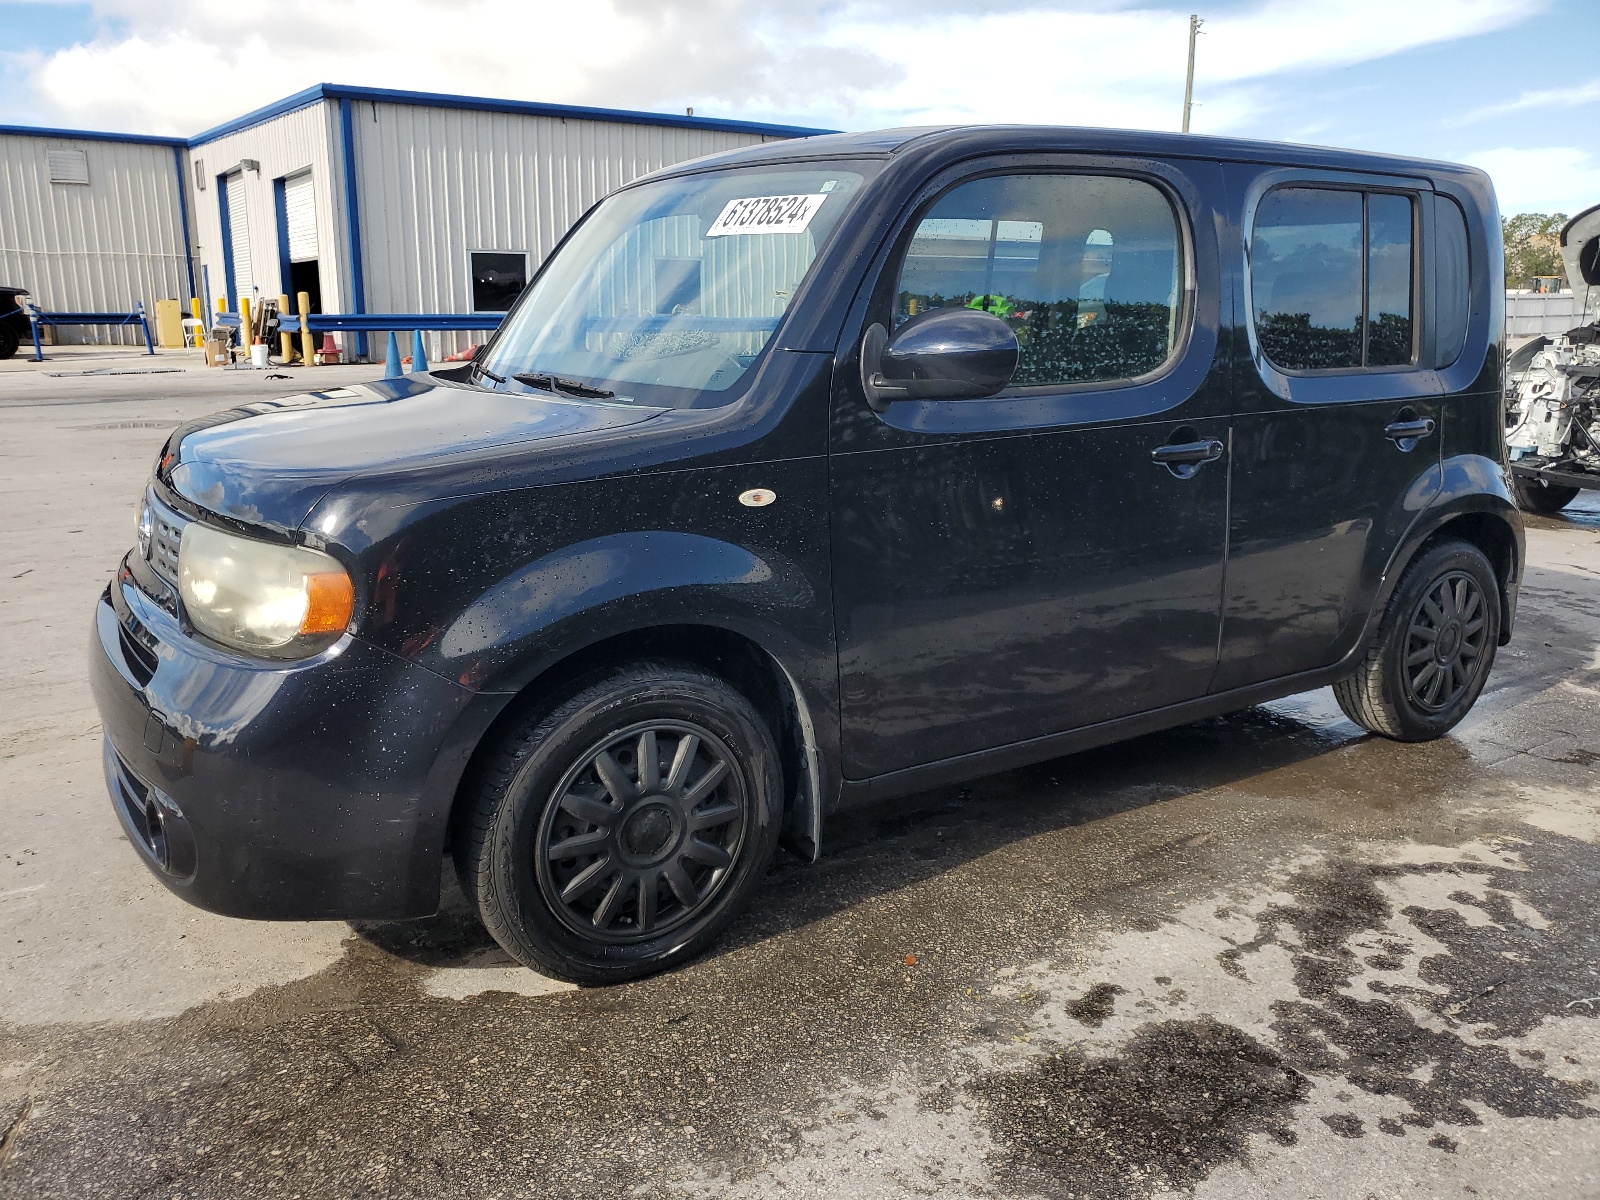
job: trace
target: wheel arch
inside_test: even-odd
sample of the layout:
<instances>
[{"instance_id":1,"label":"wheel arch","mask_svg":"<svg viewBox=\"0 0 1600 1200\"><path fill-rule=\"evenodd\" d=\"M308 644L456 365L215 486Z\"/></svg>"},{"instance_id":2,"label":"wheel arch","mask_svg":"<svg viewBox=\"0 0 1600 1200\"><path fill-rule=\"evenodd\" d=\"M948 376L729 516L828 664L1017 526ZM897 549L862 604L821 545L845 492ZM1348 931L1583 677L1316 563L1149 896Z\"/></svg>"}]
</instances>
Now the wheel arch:
<instances>
[{"instance_id":1,"label":"wheel arch","mask_svg":"<svg viewBox=\"0 0 1600 1200\"><path fill-rule=\"evenodd\" d=\"M1457 537L1482 550L1494 569L1499 588L1503 618L1499 645L1508 644L1514 622L1525 552L1522 521L1503 466L1481 456L1459 456L1443 463L1442 487L1414 524L1406 539L1391 558L1365 632L1353 653L1359 654L1379 622L1407 566L1439 540Z\"/></svg>"},{"instance_id":2,"label":"wheel arch","mask_svg":"<svg viewBox=\"0 0 1600 1200\"><path fill-rule=\"evenodd\" d=\"M744 632L717 624L681 623L632 628L600 637L543 665L514 693L505 693L505 702L477 739L451 794L446 828L452 838L485 762L508 730L625 663L647 659L679 661L724 678L748 699L766 721L778 747L784 787L784 843L800 856L814 860L818 854L826 788L831 774L827 749L820 738L817 708L780 657Z\"/></svg>"}]
</instances>

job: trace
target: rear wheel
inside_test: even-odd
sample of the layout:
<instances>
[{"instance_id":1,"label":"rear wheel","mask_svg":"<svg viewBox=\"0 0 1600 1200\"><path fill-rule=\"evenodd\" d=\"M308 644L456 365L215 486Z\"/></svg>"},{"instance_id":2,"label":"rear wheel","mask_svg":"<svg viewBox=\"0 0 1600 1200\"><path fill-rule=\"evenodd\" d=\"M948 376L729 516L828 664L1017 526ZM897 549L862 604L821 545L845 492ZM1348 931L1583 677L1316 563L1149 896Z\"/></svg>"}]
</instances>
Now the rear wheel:
<instances>
[{"instance_id":1,"label":"rear wheel","mask_svg":"<svg viewBox=\"0 0 1600 1200\"><path fill-rule=\"evenodd\" d=\"M0 322L0 360L12 358L19 347L20 341L19 333L13 325L8 322Z\"/></svg>"},{"instance_id":2,"label":"rear wheel","mask_svg":"<svg viewBox=\"0 0 1600 1200\"><path fill-rule=\"evenodd\" d=\"M1336 699L1347 717L1367 730L1402 741L1429 741L1451 730L1470 710L1486 683L1499 640L1502 618L1498 582L1486 557L1477 547L1457 539L1435 543L1407 567L1388 605L1375 636L1355 673L1333 685Z\"/></svg>"},{"instance_id":3,"label":"rear wheel","mask_svg":"<svg viewBox=\"0 0 1600 1200\"><path fill-rule=\"evenodd\" d=\"M507 734L479 780L454 848L462 885L494 938L521 963L583 985L616 982L668 968L701 952L721 934L760 883L774 855L781 821L781 781L773 736L748 700L724 681L688 665L640 664L592 683L546 714L531 716Z\"/></svg>"}]
</instances>

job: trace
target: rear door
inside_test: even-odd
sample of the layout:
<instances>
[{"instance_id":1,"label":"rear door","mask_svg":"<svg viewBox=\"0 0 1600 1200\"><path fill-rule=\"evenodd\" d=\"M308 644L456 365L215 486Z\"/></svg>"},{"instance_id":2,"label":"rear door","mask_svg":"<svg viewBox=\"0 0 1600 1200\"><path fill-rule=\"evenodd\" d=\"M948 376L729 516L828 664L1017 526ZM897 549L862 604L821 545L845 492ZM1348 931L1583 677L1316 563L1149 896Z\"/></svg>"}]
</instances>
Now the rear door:
<instances>
[{"instance_id":1,"label":"rear door","mask_svg":"<svg viewBox=\"0 0 1600 1200\"><path fill-rule=\"evenodd\" d=\"M1386 565L1438 484L1440 387L1433 359L1421 306L1431 195L1427 183L1406 178L1260 168L1230 163L1226 169L1242 225L1244 287L1237 355L1230 549L1220 660L1213 691L1223 691L1334 664L1352 647L1362 629Z\"/></svg>"},{"instance_id":2,"label":"rear door","mask_svg":"<svg viewBox=\"0 0 1600 1200\"><path fill-rule=\"evenodd\" d=\"M1226 532L1228 407L1225 365L1217 360L1218 258L1209 210L1219 168L1050 156L968 166L930 183L879 263L876 286L854 314L838 364L831 450L833 572L840 661L843 752L847 777L862 779L1120 717L1204 694L1215 665ZM874 413L861 391L860 334L873 322L892 328L929 307L985 308L1011 323L1023 349L1014 385L990 400L895 401ZM1153 453L1188 446L1192 461L1161 465Z\"/></svg>"}]
</instances>

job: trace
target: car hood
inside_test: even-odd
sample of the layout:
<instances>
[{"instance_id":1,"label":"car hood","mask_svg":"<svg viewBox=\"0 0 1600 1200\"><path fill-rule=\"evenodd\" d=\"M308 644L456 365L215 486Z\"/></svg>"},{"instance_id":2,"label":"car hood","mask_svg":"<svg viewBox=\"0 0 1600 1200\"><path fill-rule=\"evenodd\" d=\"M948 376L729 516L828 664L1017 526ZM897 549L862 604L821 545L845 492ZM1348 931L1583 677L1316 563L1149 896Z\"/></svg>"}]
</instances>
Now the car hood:
<instances>
[{"instance_id":1,"label":"car hood","mask_svg":"<svg viewBox=\"0 0 1600 1200\"><path fill-rule=\"evenodd\" d=\"M179 495L202 508L253 525L287 531L297 529L320 499L342 482L375 473L449 470L456 475L475 461L497 461L541 443L566 444L653 419L664 409L563 398L539 393L493 391L418 375L251 403L184 425L169 438L158 466L158 477Z\"/></svg>"}]
</instances>

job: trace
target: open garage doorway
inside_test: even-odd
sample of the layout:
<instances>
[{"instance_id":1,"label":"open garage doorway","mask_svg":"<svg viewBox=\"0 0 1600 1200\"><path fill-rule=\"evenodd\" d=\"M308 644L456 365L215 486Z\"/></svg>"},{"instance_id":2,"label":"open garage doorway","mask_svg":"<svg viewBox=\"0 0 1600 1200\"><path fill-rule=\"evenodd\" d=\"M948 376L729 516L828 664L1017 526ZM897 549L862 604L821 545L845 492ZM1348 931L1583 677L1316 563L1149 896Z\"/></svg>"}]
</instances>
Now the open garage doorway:
<instances>
[{"instance_id":1,"label":"open garage doorway","mask_svg":"<svg viewBox=\"0 0 1600 1200\"><path fill-rule=\"evenodd\" d=\"M315 189L312 172L308 169L274 181L282 288L294 306L299 292L307 292L310 312L320 313L322 309Z\"/></svg>"}]
</instances>

